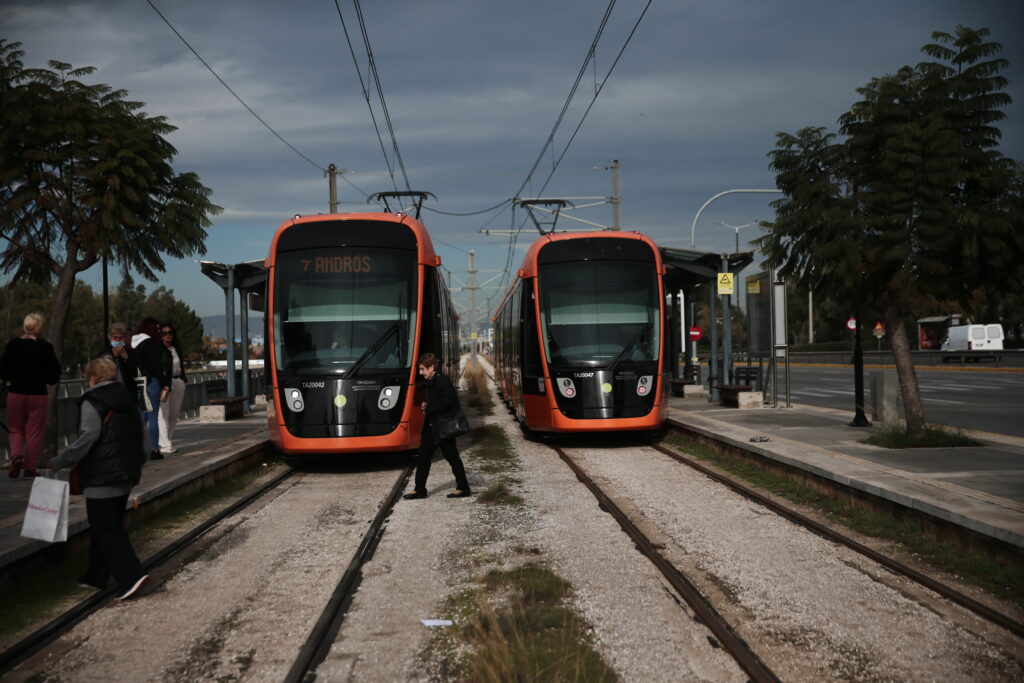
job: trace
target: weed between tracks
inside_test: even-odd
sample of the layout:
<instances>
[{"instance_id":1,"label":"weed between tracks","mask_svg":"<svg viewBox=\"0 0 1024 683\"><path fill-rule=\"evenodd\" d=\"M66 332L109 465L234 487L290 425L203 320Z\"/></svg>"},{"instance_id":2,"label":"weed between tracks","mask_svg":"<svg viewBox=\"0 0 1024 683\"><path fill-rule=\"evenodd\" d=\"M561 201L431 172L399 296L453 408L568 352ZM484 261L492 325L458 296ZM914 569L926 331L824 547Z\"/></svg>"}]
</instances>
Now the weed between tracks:
<instances>
[{"instance_id":1,"label":"weed between tracks","mask_svg":"<svg viewBox=\"0 0 1024 683\"><path fill-rule=\"evenodd\" d=\"M471 361L466 367L464 372L470 397L467 402L468 405L478 410L481 415L493 415L494 403L487 385L487 379L483 367L478 363L474 365Z\"/></svg>"},{"instance_id":2,"label":"weed between tracks","mask_svg":"<svg viewBox=\"0 0 1024 683\"><path fill-rule=\"evenodd\" d=\"M564 604L572 589L567 582L539 563L532 562L514 569L488 571L479 581L480 587L457 594L447 600L446 612L452 615L458 626L440 636L440 648L446 655L446 677L464 680L491 682L526 681L616 681L617 677L590 644L586 625L575 612Z\"/></svg>"},{"instance_id":3,"label":"weed between tracks","mask_svg":"<svg viewBox=\"0 0 1024 683\"><path fill-rule=\"evenodd\" d=\"M89 596L91 592L76 586L76 578L84 573L88 559L88 544L81 552L70 553L57 562L33 569L29 575L10 580L17 589L7 588L0 613L0 648L6 648L35 628ZM255 485L257 480L266 478L280 466L279 458L269 456L262 461L265 466L255 467L228 480L216 484L168 506L129 530L133 545L140 558L144 559L157 550L160 545L185 532L206 516L236 499L242 491Z\"/></svg>"},{"instance_id":4,"label":"weed between tracks","mask_svg":"<svg viewBox=\"0 0 1024 683\"><path fill-rule=\"evenodd\" d=\"M473 583L474 587L448 597L441 612L452 619L455 626L435 632L427 649L431 658L440 663L442 679L489 682L546 681L616 681L615 675L592 646L588 626L569 604L572 586L544 564L542 548L515 542L498 557L486 558L463 549L460 561L465 562L467 556L476 556L481 573ZM500 426L488 425L474 430L474 447L467 457L472 468L485 474L491 485L476 500L495 504L480 512L494 525L500 525L507 533L527 518L513 507L525 502L512 492L519 481L515 476L520 469L519 457ZM501 562L502 568L493 568L493 562ZM475 543L488 543L484 536Z\"/></svg>"},{"instance_id":5,"label":"weed between tracks","mask_svg":"<svg viewBox=\"0 0 1024 683\"><path fill-rule=\"evenodd\" d=\"M735 476L758 488L775 494L789 501L809 507L830 520L862 534L897 544L918 559L939 570L949 573L998 597L1024 607L1024 567L1001 564L979 553L941 541L922 532L920 526L912 521L898 519L835 500L808 487L717 452L695 441L676 435L669 435L665 440L666 444Z\"/></svg>"}]
</instances>

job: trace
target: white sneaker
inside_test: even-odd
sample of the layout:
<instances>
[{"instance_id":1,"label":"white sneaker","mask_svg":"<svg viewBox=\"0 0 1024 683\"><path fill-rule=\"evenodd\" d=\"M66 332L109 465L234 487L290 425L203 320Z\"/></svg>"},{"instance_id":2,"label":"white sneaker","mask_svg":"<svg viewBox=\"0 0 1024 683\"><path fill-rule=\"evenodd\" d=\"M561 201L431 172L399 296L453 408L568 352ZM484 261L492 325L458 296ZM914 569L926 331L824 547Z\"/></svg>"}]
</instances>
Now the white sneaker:
<instances>
[{"instance_id":1,"label":"white sneaker","mask_svg":"<svg viewBox=\"0 0 1024 683\"><path fill-rule=\"evenodd\" d=\"M116 595L116 600L124 600L132 597L137 594L148 581L150 577L147 575L143 575L131 586L122 591Z\"/></svg>"}]
</instances>

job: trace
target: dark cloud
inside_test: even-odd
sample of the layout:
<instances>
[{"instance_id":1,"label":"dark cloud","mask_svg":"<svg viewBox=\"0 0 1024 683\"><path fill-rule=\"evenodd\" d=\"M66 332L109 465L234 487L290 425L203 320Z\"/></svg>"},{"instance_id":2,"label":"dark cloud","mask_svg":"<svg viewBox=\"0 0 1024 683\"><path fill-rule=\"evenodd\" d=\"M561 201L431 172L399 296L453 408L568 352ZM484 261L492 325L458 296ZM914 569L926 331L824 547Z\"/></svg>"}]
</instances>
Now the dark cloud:
<instances>
[{"instance_id":1,"label":"dark cloud","mask_svg":"<svg viewBox=\"0 0 1024 683\"><path fill-rule=\"evenodd\" d=\"M924 59L919 50L935 30L952 31L957 24L990 27L1011 61L1011 96L1020 101L1019 3L936 1L834 3L802 1L752 3L655 2L544 192L549 196L591 196L611 193L610 160L621 160L622 223L674 246L688 246L694 213L712 195L730 188L773 188L766 157L778 133L816 124L832 128L867 80ZM125 89L152 114L165 114L178 129L170 138L179 151L176 167L197 172L225 211L210 231L208 259L234 262L263 257L276 226L291 214L327 211L327 185L320 168L332 162L351 172L338 186L345 211L367 209L362 194L390 188L392 184L357 76L370 77L352 3L339 0L361 66L356 72L334 2L308 2L153 0L184 37L260 116L315 164L296 155L255 120L207 71L146 3L136 0L7 2L0 4L5 39L23 42L28 65L41 67L50 58L99 68L94 79ZM499 203L517 191L544 144L587 52L605 7L583 0L505 2L456 0L440 3L392 0L362 4L377 66L411 186L438 194L437 210L472 212ZM461 218L425 213L447 267L464 278L471 248L479 269L494 270L505 264L509 238L482 236L479 228L512 228L512 212ZM623 0L617 4L564 123L524 194L537 194L646 2ZM698 224L697 246L712 251L732 249L736 233L717 222L735 225L771 218L770 197L734 195L709 207ZM163 281L203 315L220 312L216 288L198 277L194 262L172 263ZM1006 111L1003 153L1020 159L1024 155L1019 101ZM608 224L612 210L604 205L579 211L581 219ZM386 149L391 149L379 107L374 105ZM751 229L741 231L742 243L757 234ZM533 238L524 232L520 248Z\"/></svg>"}]
</instances>

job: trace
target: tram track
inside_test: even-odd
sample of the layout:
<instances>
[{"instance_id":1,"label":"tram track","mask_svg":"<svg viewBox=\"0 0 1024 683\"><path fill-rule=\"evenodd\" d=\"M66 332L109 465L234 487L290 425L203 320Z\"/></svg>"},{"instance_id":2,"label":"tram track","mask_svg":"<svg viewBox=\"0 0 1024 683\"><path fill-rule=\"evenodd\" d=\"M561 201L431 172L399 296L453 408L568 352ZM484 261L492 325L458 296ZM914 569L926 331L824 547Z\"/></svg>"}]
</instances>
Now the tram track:
<instances>
[{"instance_id":1,"label":"tram track","mask_svg":"<svg viewBox=\"0 0 1024 683\"><path fill-rule=\"evenodd\" d=\"M902 576L1019 637L1024 637L1024 624L932 577L917 570L795 510L757 491L743 483L660 444L653 444L649 447L699 472L750 500L829 541L839 544L862 555L890 571Z\"/></svg>"},{"instance_id":2,"label":"tram track","mask_svg":"<svg viewBox=\"0 0 1024 683\"><path fill-rule=\"evenodd\" d=\"M306 680L309 674L315 674L315 669L327 656L343 621L361 580L363 567L372 557L384 532L384 523L392 513L414 469L411 465L401 472L365 533L353 557L334 590L328 602L306 640L287 675L284 679L285 683L296 683Z\"/></svg>"},{"instance_id":3,"label":"tram track","mask_svg":"<svg viewBox=\"0 0 1024 683\"><path fill-rule=\"evenodd\" d=\"M363 565L372 558L384 532L386 521L393 511L413 471L413 466L402 469L384 498L377 506L377 513L361 537L357 548L297 653L284 681L306 681L328 654L362 578ZM24 638L0 654L0 677L5 675L70 632L79 624L113 601L116 588L111 587L93 594ZM143 566L148 573L165 568L199 544L211 530L266 497L298 472L293 469L288 469L202 522L143 561Z\"/></svg>"},{"instance_id":4,"label":"tram track","mask_svg":"<svg viewBox=\"0 0 1024 683\"><path fill-rule=\"evenodd\" d=\"M111 602L117 591L116 586L110 586L86 598L0 653L0 677L68 632L75 626ZM273 478L225 508L221 510L162 548L141 563L147 573L164 566L172 559L196 543L218 524L248 507L278 487L294 474L295 470L290 469Z\"/></svg>"},{"instance_id":5,"label":"tram track","mask_svg":"<svg viewBox=\"0 0 1024 683\"><path fill-rule=\"evenodd\" d=\"M571 455L557 445L545 443L552 448L596 498L601 509L612 515L642 554L647 557L708 628L723 647L752 680L778 680L777 676L748 645L737 629L726 620L697 586L663 553L665 542L660 530L654 532L657 542L650 537L650 520L636 518L637 512L616 502L621 494L608 491L585 471L578 456ZM829 527L729 477L660 444L642 446L669 457L675 462L696 470L718 484L726 486L746 499L832 543L855 552L889 573L906 579L938 597L971 613L1019 638L1024 636L1024 625L1010 616L974 599L937 579L912 568ZM907 597L914 600L910 592Z\"/></svg>"},{"instance_id":6,"label":"tram track","mask_svg":"<svg viewBox=\"0 0 1024 683\"><path fill-rule=\"evenodd\" d=\"M654 564L669 583L694 611L699 619L712 633L719 643L734 659L753 682L778 682L779 678L746 643L727 620L686 576L682 571L660 553L658 547L634 522L582 468L565 450L556 445L546 444L552 448L596 498L601 508L610 514L635 544L637 549Z\"/></svg>"}]
</instances>

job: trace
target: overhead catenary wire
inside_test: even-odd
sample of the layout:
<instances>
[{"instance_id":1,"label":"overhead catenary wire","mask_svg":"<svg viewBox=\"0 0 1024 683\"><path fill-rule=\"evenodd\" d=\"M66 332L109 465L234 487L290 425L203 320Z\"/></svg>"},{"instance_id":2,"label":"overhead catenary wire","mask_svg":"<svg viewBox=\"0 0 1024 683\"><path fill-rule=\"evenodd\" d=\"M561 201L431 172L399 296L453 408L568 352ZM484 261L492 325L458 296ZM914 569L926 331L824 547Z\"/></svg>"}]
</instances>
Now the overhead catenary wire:
<instances>
[{"instance_id":1,"label":"overhead catenary wire","mask_svg":"<svg viewBox=\"0 0 1024 683\"><path fill-rule=\"evenodd\" d=\"M580 70L553 128L526 178L516 193L517 198L531 180L547 150L553 147L554 137L586 72L588 65L593 62L596 75L596 63L595 56L596 50L615 4L615 0L610 0ZM552 168L537 195L542 195L586 119L602 90L631 41L651 4L652 0L648 0L610 67L599 85L595 84L595 92L584 113L566 144L557 158L553 161ZM522 224L510 237L506 261L506 275L502 285L511 272L512 257Z\"/></svg>"},{"instance_id":2,"label":"overhead catenary wire","mask_svg":"<svg viewBox=\"0 0 1024 683\"><path fill-rule=\"evenodd\" d=\"M180 40L225 88L269 131L290 149L303 159L326 174L328 170L314 161L300 151L290 143L272 127L224 81L221 77L192 46L157 7L151 0L146 0L149 5Z\"/></svg>"},{"instance_id":3,"label":"overhead catenary wire","mask_svg":"<svg viewBox=\"0 0 1024 683\"><path fill-rule=\"evenodd\" d=\"M347 27L340 5L339 0L334 0L338 15L360 85L361 90L368 107L371 119L393 187L398 192L398 187L395 181L393 168L385 146L371 101L370 91L363 78L360 67Z\"/></svg>"}]
</instances>

